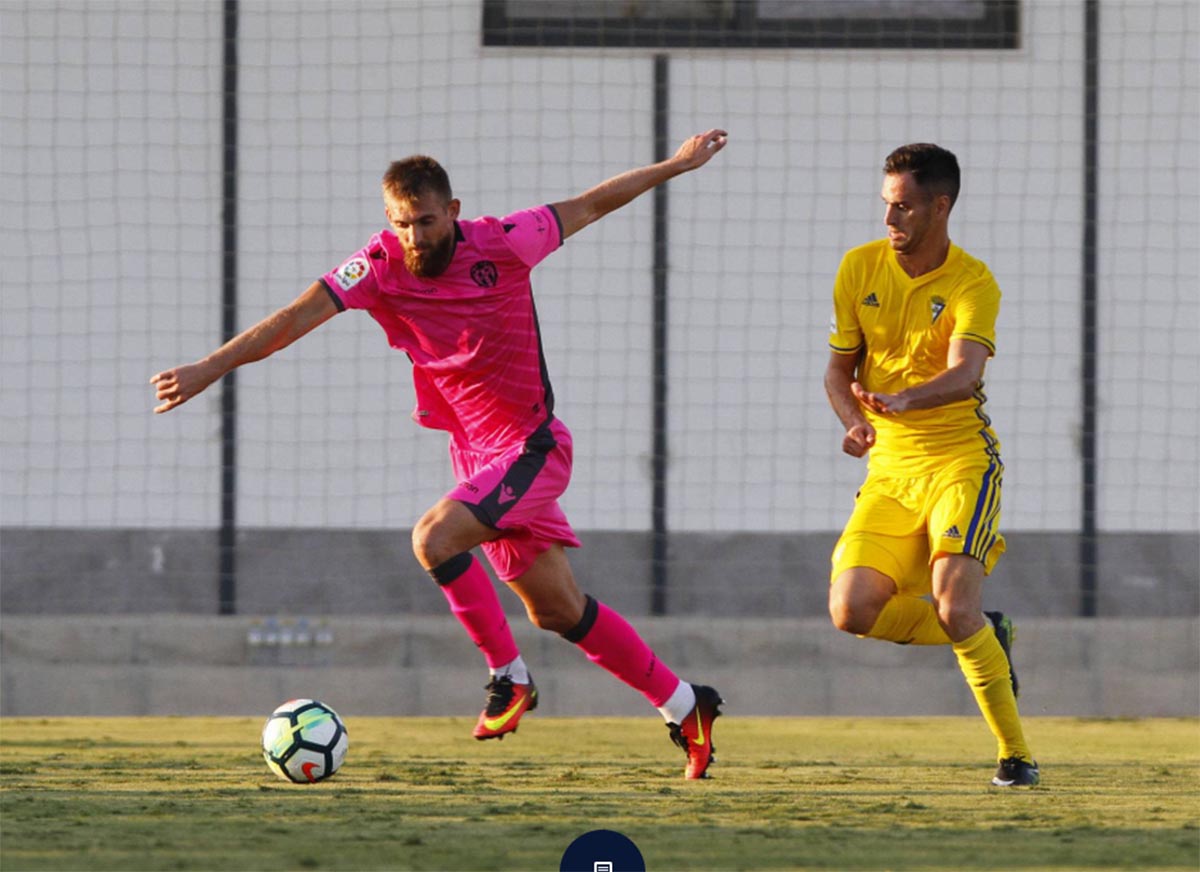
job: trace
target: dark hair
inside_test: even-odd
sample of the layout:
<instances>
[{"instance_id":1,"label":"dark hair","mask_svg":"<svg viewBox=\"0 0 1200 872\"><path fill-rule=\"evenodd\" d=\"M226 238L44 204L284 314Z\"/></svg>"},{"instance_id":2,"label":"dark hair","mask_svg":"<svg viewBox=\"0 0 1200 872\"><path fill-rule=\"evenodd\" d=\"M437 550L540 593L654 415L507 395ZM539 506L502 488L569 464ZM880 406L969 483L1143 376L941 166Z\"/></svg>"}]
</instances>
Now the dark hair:
<instances>
[{"instance_id":1,"label":"dark hair","mask_svg":"<svg viewBox=\"0 0 1200 872\"><path fill-rule=\"evenodd\" d=\"M899 147L889 154L884 163L884 173L888 175L910 173L921 190L933 196L948 194L952 208L956 200L960 189L960 169L955 155L946 149L930 143L915 143Z\"/></svg>"},{"instance_id":2,"label":"dark hair","mask_svg":"<svg viewBox=\"0 0 1200 872\"><path fill-rule=\"evenodd\" d=\"M447 173L437 161L425 155L414 155L403 159L392 162L383 176L382 185L385 195L401 200L412 200L428 193L438 194L448 203L452 198L452 191Z\"/></svg>"}]
</instances>

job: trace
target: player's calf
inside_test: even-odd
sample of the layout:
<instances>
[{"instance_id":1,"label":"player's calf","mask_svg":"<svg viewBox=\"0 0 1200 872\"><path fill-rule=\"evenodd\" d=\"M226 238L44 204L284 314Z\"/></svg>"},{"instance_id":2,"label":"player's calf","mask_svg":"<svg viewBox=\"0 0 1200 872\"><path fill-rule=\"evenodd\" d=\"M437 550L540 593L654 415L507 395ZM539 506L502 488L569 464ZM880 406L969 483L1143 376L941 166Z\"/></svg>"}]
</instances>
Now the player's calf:
<instances>
[{"instance_id":1,"label":"player's calf","mask_svg":"<svg viewBox=\"0 0 1200 872\"><path fill-rule=\"evenodd\" d=\"M1019 683L1013 662L1012 649L1016 639L1016 628L1011 619L1003 613L998 611L986 611L985 615L993 625L998 640L1008 661L1011 681L1014 697L1019 696Z\"/></svg>"}]
</instances>

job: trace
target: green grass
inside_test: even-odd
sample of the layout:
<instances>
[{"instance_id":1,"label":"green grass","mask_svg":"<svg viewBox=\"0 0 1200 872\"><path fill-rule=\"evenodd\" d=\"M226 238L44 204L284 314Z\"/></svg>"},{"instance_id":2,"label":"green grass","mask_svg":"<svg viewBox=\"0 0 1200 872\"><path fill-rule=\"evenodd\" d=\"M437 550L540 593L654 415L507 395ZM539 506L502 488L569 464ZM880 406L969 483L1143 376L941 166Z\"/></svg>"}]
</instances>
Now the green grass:
<instances>
[{"instance_id":1,"label":"green grass","mask_svg":"<svg viewBox=\"0 0 1200 872\"><path fill-rule=\"evenodd\" d=\"M993 745L978 718L883 719L723 718L716 732L719 759L708 782L682 779L683 757L656 719L557 719L534 716L504 742L475 742L467 719L349 718L350 752L342 772L318 786L289 785L270 775L257 749L262 718L5 719L0 725L0 866L7 872L44 869L361 870L554 870L572 839L593 829L615 829L634 840L651 869L1197 869L1200 865L1200 722L1194 719L1140 720L1026 719L1027 733L1043 766L1043 784L1035 789L1006 790L990 787Z\"/></svg>"}]
</instances>

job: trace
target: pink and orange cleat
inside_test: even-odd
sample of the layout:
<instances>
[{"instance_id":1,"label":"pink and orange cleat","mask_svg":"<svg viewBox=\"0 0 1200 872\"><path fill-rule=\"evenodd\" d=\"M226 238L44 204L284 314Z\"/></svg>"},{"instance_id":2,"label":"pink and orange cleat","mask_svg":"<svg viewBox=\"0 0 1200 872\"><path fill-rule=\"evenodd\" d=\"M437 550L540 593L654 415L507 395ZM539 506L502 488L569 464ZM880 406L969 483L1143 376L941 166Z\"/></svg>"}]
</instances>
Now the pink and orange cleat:
<instances>
[{"instance_id":1,"label":"pink and orange cleat","mask_svg":"<svg viewBox=\"0 0 1200 872\"><path fill-rule=\"evenodd\" d=\"M712 742L713 721L721 714L719 707L724 701L718 692L710 686L693 685L697 703L680 724L667 723L672 741L687 753L685 777L689 779L707 778L708 767L714 758L715 747Z\"/></svg>"},{"instance_id":2,"label":"pink and orange cleat","mask_svg":"<svg viewBox=\"0 0 1200 872\"><path fill-rule=\"evenodd\" d=\"M516 731L521 718L526 712L537 708L538 692L531 679L528 684L515 684L509 676L493 678L486 686L488 693L486 708L481 714L473 732L474 737L479 740L497 738L502 740L505 734Z\"/></svg>"}]
</instances>

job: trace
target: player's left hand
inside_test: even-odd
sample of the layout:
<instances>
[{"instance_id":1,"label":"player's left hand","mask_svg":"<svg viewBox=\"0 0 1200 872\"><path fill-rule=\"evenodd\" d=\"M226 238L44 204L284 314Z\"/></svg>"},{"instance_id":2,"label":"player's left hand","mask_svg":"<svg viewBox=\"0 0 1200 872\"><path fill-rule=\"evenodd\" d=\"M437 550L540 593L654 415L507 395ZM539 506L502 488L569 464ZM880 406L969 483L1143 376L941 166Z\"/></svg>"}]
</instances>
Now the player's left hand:
<instances>
[{"instance_id":1,"label":"player's left hand","mask_svg":"<svg viewBox=\"0 0 1200 872\"><path fill-rule=\"evenodd\" d=\"M705 164L719 151L724 148L727 142L727 131L720 129L712 129L707 132L695 135L684 141L675 154L672 159L684 172L692 170Z\"/></svg>"},{"instance_id":2,"label":"player's left hand","mask_svg":"<svg viewBox=\"0 0 1200 872\"><path fill-rule=\"evenodd\" d=\"M869 392L858 381L851 383L851 391L859 402L865 407L878 414L896 414L907 410L909 406L907 398L902 394L889 394Z\"/></svg>"}]
</instances>

